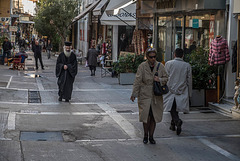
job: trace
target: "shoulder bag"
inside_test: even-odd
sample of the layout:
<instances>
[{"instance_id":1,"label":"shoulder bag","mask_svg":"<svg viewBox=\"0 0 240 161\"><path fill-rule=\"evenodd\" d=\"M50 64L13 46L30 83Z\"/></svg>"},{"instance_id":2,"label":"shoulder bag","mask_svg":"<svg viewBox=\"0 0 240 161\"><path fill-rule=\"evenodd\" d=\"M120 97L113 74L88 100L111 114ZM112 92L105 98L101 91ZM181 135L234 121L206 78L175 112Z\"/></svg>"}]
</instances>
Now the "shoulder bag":
<instances>
[{"instance_id":1,"label":"shoulder bag","mask_svg":"<svg viewBox=\"0 0 240 161\"><path fill-rule=\"evenodd\" d=\"M161 83L156 81L154 81L153 87L154 95L159 96L164 95L162 94L166 94L170 91L169 90L167 85L161 86ZM158 71L160 64L159 62L157 68L155 75L156 76L158 76Z\"/></svg>"}]
</instances>

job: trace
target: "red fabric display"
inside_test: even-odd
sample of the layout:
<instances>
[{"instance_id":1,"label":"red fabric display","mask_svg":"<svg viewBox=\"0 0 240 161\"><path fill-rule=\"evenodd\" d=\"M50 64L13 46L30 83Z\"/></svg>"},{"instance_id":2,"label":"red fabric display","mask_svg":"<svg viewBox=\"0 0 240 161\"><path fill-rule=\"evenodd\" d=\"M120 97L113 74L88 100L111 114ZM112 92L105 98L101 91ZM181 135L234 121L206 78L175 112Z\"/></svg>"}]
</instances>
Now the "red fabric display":
<instances>
[{"instance_id":1,"label":"red fabric display","mask_svg":"<svg viewBox=\"0 0 240 161\"><path fill-rule=\"evenodd\" d=\"M211 43L209 55L209 60L210 66L217 65L226 64L230 59L229 51L228 46L226 39L222 38L222 36L218 37L216 37Z\"/></svg>"}]
</instances>

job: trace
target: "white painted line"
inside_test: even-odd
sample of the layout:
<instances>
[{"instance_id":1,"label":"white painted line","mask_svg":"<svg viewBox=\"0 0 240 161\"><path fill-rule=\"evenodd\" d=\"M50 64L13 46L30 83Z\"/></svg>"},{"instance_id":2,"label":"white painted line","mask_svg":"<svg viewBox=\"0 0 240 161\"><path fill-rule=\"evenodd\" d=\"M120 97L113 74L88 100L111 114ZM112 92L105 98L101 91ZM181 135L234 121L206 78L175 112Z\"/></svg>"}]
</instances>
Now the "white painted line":
<instances>
[{"instance_id":1,"label":"white painted line","mask_svg":"<svg viewBox=\"0 0 240 161\"><path fill-rule=\"evenodd\" d=\"M6 102L0 101L0 104L10 104L15 105L13 104L19 105L23 105L24 104L25 105L29 103L23 102Z\"/></svg>"},{"instance_id":2,"label":"white painted line","mask_svg":"<svg viewBox=\"0 0 240 161\"><path fill-rule=\"evenodd\" d=\"M8 118L8 130L15 130L15 123L16 113L12 112L10 112Z\"/></svg>"},{"instance_id":3,"label":"white painted line","mask_svg":"<svg viewBox=\"0 0 240 161\"><path fill-rule=\"evenodd\" d=\"M11 76L6 87L7 88L9 88L10 84L12 80L12 77L14 76Z\"/></svg>"},{"instance_id":4,"label":"white painted line","mask_svg":"<svg viewBox=\"0 0 240 161\"><path fill-rule=\"evenodd\" d=\"M0 89L6 89L11 90L24 91L28 91L28 89L22 89L16 88L12 88L0 87Z\"/></svg>"},{"instance_id":5,"label":"white painted line","mask_svg":"<svg viewBox=\"0 0 240 161\"><path fill-rule=\"evenodd\" d=\"M40 79L41 78L36 78L37 85L39 90L44 90L44 88Z\"/></svg>"},{"instance_id":6,"label":"white painted line","mask_svg":"<svg viewBox=\"0 0 240 161\"><path fill-rule=\"evenodd\" d=\"M118 113L117 113L115 109L111 107L107 104L98 104L98 106L108 114L122 129L128 134L131 139L135 139L138 138L135 131L136 131L135 127L126 119L123 117Z\"/></svg>"},{"instance_id":7,"label":"white painted line","mask_svg":"<svg viewBox=\"0 0 240 161\"><path fill-rule=\"evenodd\" d=\"M218 146L207 140L202 138L199 138L199 139L202 143L216 151L221 154L232 160L237 161L239 161L240 159L239 157L232 154Z\"/></svg>"}]
</instances>

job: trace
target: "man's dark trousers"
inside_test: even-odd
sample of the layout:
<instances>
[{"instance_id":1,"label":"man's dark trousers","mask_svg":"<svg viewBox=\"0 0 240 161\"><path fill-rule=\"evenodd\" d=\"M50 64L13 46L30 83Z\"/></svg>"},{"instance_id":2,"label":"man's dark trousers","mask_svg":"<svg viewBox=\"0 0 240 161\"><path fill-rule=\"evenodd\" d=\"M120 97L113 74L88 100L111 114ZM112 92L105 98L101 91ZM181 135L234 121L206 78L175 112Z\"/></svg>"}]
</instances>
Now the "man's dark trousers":
<instances>
[{"instance_id":1,"label":"man's dark trousers","mask_svg":"<svg viewBox=\"0 0 240 161\"><path fill-rule=\"evenodd\" d=\"M10 51L5 51L7 52L3 52L2 61L3 66L4 64L4 60L7 54L7 58L11 57L10 56Z\"/></svg>"},{"instance_id":2,"label":"man's dark trousers","mask_svg":"<svg viewBox=\"0 0 240 161\"><path fill-rule=\"evenodd\" d=\"M177 111L176 110L176 106L177 108L175 97L173 103L170 113L171 113L172 121L173 119L174 123L177 123L179 119L179 116Z\"/></svg>"},{"instance_id":3,"label":"man's dark trousers","mask_svg":"<svg viewBox=\"0 0 240 161\"><path fill-rule=\"evenodd\" d=\"M35 61L36 69L38 69L38 60L39 58L40 62L42 69L44 68L42 60L42 55L40 54L36 55L35 56Z\"/></svg>"}]
</instances>

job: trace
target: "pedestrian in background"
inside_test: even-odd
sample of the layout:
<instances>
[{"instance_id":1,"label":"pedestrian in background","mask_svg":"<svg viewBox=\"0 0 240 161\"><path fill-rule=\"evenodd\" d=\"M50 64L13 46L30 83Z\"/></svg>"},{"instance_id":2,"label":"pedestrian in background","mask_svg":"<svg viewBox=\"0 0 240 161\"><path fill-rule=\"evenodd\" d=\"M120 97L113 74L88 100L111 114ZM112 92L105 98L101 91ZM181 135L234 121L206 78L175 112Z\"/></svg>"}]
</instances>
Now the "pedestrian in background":
<instances>
[{"instance_id":1,"label":"pedestrian in background","mask_svg":"<svg viewBox=\"0 0 240 161\"><path fill-rule=\"evenodd\" d=\"M95 74L97 63L98 52L95 48L95 45L92 44L90 49L89 50L87 54L87 59L86 57L88 64L89 68L91 72L91 76L95 76Z\"/></svg>"},{"instance_id":2,"label":"pedestrian in background","mask_svg":"<svg viewBox=\"0 0 240 161\"><path fill-rule=\"evenodd\" d=\"M58 82L59 92L58 91L59 99L57 100L62 101L62 99L65 99L65 102L69 102L70 98L71 100L71 95L72 93L74 80L78 70L77 63L76 55L72 52L71 51L71 42L65 42L64 51L65 52L60 53L60 54L57 59L56 68L56 77L58 78Z\"/></svg>"},{"instance_id":3,"label":"pedestrian in background","mask_svg":"<svg viewBox=\"0 0 240 161\"><path fill-rule=\"evenodd\" d=\"M161 96L155 96L153 92L153 81L157 81L161 83L161 85L165 85L167 83L168 77L164 67L161 63L158 70L158 76L155 76L156 70L157 70L157 66L159 62L156 61L156 57L157 51L153 48L149 48L146 50L146 54L147 60L139 65L136 75L135 82L134 82L132 94L130 100L134 101L136 97L138 98L139 116L139 121L144 123L143 124L144 132L144 137L143 142L145 145L148 141L148 138L151 144L155 144L156 143L153 137L156 125L156 123L161 122L163 114L163 97Z\"/></svg>"},{"instance_id":4,"label":"pedestrian in background","mask_svg":"<svg viewBox=\"0 0 240 161\"><path fill-rule=\"evenodd\" d=\"M42 47L43 46L39 45L39 41L37 39L35 42L35 46L34 44L33 49L35 61L36 70L38 70L38 58L39 60L43 71L44 69L44 68L42 60Z\"/></svg>"},{"instance_id":5,"label":"pedestrian in background","mask_svg":"<svg viewBox=\"0 0 240 161\"><path fill-rule=\"evenodd\" d=\"M47 43L47 47L46 47L48 58L49 60L51 56L51 52L53 47L51 42L50 39L49 39Z\"/></svg>"},{"instance_id":6,"label":"pedestrian in background","mask_svg":"<svg viewBox=\"0 0 240 161\"><path fill-rule=\"evenodd\" d=\"M3 52L2 61L2 65L4 65L4 63L6 55L7 55L7 59L8 58L11 56L11 52L12 46L7 37L6 36L2 45Z\"/></svg>"},{"instance_id":7,"label":"pedestrian in background","mask_svg":"<svg viewBox=\"0 0 240 161\"><path fill-rule=\"evenodd\" d=\"M191 97L192 93L192 75L191 66L190 64L183 61L183 50L179 48L177 48L174 53L175 58L174 59L167 62L166 61L165 68L167 73L169 77L168 80L168 84L169 92L165 95L164 96L164 105L165 111L169 111L171 115L172 119L171 121L170 130L174 131L176 130L176 134L179 136L182 130L181 125L182 127L182 121L179 117L178 111L179 112L184 112L188 113L189 111L189 97Z\"/></svg>"}]
</instances>

